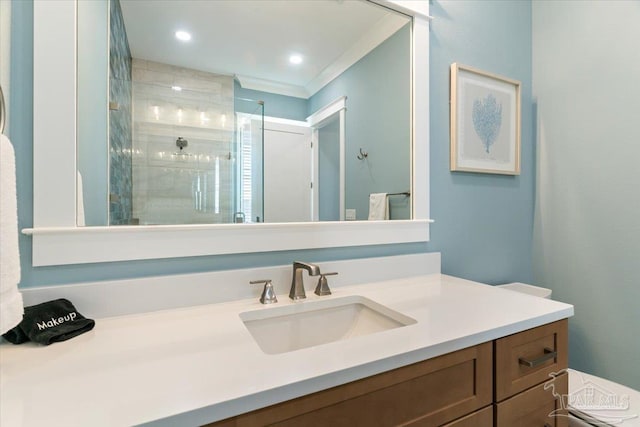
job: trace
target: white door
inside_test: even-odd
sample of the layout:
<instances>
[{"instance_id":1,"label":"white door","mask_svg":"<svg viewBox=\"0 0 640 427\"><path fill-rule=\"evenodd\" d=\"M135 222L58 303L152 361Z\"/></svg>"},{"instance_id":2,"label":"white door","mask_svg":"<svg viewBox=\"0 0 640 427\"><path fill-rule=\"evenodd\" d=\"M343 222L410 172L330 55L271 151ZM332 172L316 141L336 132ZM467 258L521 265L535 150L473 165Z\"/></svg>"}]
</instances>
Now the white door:
<instances>
[{"instance_id":1,"label":"white door","mask_svg":"<svg viewBox=\"0 0 640 427\"><path fill-rule=\"evenodd\" d=\"M312 178L312 156L310 127L279 123L268 123L265 117L264 148L264 222L272 223L277 222L306 222L312 220L312 190L311 186Z\"/></svg>"}]
</instances>

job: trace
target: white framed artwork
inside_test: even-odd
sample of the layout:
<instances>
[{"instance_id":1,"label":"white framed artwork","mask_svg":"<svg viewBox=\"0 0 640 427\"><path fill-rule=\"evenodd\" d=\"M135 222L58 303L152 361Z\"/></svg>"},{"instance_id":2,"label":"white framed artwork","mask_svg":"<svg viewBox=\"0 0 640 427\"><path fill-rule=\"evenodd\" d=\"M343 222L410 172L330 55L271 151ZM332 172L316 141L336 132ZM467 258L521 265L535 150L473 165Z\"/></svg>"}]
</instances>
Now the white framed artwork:
<instances>
[{"instance_id":1,"label":"white framed artwork","mask_svg":"<svg viewBox=\"0 0 640 427\"><path fill-rule=\"evenodd\" d=\"M450 171L456 171L516 175L520 175L520 92L521 82L456 63L451 64L450 133Z\"/></svg>"}]
</instances>

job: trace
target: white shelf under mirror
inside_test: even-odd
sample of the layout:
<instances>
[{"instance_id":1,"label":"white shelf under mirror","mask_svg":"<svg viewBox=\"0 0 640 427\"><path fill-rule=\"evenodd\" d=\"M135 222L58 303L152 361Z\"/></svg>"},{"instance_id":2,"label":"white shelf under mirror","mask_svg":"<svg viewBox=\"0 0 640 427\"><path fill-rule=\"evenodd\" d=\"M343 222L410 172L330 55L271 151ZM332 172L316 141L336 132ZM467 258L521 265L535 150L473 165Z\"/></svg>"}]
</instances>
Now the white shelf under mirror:
<instances>
[{"instance_id":1,"label":"white shelf under mirror","mask_svg":"<svg viewBox=\"0 0 640 427\"><path fill-rule=\"evenodd\" d=\"M54 0L34 2L34 227L22 230L33 238L33 266L104 262L319 248L423 242L429 239L429 167L429 1L374 1L412 17L412 172L411 176L412 220L320 222L277 224L249 224L85 227L76 227L76 0Z\"/></svg>"}]
</instances>

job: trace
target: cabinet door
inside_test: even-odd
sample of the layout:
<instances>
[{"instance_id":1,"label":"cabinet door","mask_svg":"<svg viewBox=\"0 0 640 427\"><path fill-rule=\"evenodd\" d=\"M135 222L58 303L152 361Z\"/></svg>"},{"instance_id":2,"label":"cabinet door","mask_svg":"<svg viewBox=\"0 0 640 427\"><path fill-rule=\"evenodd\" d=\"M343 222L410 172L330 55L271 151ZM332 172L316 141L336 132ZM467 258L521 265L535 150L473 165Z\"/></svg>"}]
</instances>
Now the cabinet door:
<instances>
[{"instance_id":1,"label":"cabinet door","mask_svg":"<svg viewBox=\"0 0 640 427\"><path fill-rule=\"evenodd\" d=\"M210 425L215 427L250 426L308 427L399 426L439 426L477 410L492 403L493 374L492 365L493 358L492 343L485 343L367 378L222 421Z\"/></svg>"},{"instance_id":2,"label":"cabinet door","mask_svg":"<svg viewBox=\"0 0 640 427\"><path fill-rule=\"evenodd\" d=\"M545 390L545 383L541 384L519 394L496 405L496 427L567 427L568 421L566 408L568 391L568 374L565 373L553 380L553 383L548 382Z\"/></svg>"},{"instance_id":3,"label":"cabinet door","mask_svg":"<svg viewBox=\"0 0 640 427\"><path fill-rule=\"evenodd\" d=\"M496 401L501 401L520 392L550 379L549 375L555 372L559 372L568 367L568 320L559 321L528 330L496 340L495 354L496 390Z\"/></svg>"},{"instance_id":4,"label":"cabinet door","mask_svg":"<svg viewBox=\"0 0 640 427\"><path fill-rule=\"evenodd\" d=\"M490 406L485 408L447 424L441 427L493 427L493 408L494 407ZM408 425L412 427L414 426Z\"/></svg>"}]
</instances>

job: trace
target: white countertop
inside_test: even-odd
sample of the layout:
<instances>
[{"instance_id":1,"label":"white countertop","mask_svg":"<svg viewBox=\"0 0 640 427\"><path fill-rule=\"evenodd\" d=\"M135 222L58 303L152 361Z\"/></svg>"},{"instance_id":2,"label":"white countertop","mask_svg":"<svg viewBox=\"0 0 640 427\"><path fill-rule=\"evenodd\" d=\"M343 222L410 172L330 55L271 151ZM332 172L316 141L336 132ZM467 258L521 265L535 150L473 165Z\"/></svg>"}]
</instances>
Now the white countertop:
<instances>
[{"instance_id":1,"label":"white countertop","mask_svg":"<svg viewBox=\"0 0 640 427\"><path fill-rule=\"evenodd\" d=\"M335 288L331 296L319 297L310 292L306 301L355 295L361 295L415 319L417 324L277 355L267 355L262 352L238 316L241 312L293 304L285 295L279 295L279 304L264 307L255 298L222 303L98 319L94 330L70 340L45 347L30 343L14 346L5 342L0 345L0 426L114 426L150 423L154 425L197 425L218 420L511 334L574 315L573 306L438 274Z\"/></svg>"}]
</instances>

